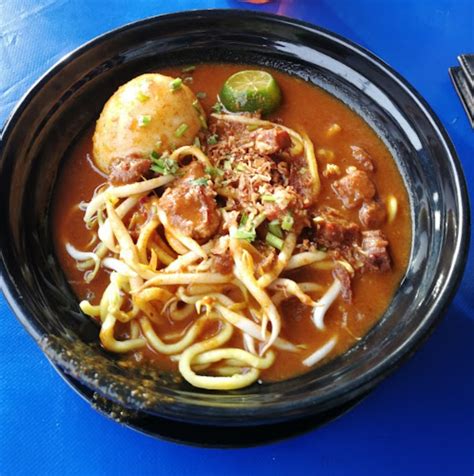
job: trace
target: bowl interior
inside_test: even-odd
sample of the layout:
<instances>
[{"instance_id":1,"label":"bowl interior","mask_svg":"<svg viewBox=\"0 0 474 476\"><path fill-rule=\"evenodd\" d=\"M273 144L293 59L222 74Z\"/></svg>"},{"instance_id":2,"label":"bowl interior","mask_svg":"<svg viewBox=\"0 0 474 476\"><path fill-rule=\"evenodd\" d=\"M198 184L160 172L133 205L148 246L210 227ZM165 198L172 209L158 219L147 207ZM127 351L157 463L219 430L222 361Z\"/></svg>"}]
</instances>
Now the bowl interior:
<instances>
[{"instance_id":1,"label":"bowl interior","mask_svg":"<svg viewBox=\"0 0 474 476\"><path fill-rule=\"evenodd\" d=\"M0 168L0 197L3 203L1 245L5 293L19 318L53 361L88 387L125 406L171 418L197 422L254 424L296 417L306 413L323 411L366 392L418 344L433 326L452 295L463 268L467 238L467 202L462 175L452 145L423 102L396 74L367 52L329 33L282 18L248 13L215 11L171 15L143 21L102 37L72 54L40 80L12 116L3 134ZM48 211L56 176L62 159L70 146L88 124L96 119L104 103L117 87L138 74L168 66L207 62L229 62L270 66L313 83L336 96L364 118L383 140L395 158L410 196L413 227L413 241L409 268L389 308L381 320L359 344L335 360L302 376L280 383L256 385L244 390L217 394L192 388L174 377L150 368L132 369L98 347L98 327L79 312L77 302L60 269L53 253Z\"/></svg>"}]
</instances>

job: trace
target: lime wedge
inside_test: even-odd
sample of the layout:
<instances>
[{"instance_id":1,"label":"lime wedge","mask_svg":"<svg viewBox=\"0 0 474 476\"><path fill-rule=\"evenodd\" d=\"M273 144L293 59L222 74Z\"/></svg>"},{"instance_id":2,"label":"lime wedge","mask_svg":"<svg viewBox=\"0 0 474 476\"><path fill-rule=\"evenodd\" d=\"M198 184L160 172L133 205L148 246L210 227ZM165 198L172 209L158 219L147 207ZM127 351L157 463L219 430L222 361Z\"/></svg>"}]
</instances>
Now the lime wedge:
<instances>
[{"instance_id":1,"label":"lime wedge","mask_svg":"<svg viewBox=\"0 0 474 476\"><path fill-rule=\"evenodd\" d=\"M270 73L258 70L245 70L236 73L229 77L223 86L220 92L220 100L227 110L234 112L260 112L267 114L275 110L279 105L281 101L281 91L276 81Z\"/></svg>"}]
</instances>

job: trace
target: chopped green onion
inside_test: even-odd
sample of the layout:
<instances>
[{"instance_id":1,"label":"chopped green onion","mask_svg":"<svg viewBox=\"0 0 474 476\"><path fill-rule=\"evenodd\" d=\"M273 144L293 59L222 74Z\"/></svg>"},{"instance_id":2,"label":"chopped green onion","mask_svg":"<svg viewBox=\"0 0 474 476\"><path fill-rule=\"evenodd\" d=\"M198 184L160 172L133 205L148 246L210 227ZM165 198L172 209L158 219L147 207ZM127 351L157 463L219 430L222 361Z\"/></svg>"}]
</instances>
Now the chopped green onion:
<instances>
[{"instance_id":1,"label":"chopped green onion","mask_svg":"<svg viewBox=\"0 0 474 476\"><path fill-rule=\"evenodd\" d=\"M178 175L179 171L179 166L177 162L167 157L156 158L152 156L152 163L151 170L157 173L164 175Z\"/></svg>"},{"instance_id":2,"label":"chopped green onion","mask_svg":"<svg viewBox=\"0 0 474 476\"><path fill-rule=\"evenodd\" d=\"M201 125L202 128L207 129L207 125L205 117L204 117L202 108L198 100L194 100L192 104L194 108L198 114Z\"/></svg>"},{"instance_id":3,"label":"chopped green onion","mask_svg":"<svg viewBox=\"0 0 474 476\"><path fill-rule=\"evenodd\" d=\"M181 88L182 86L182 79L178 77L178 78L173 79L170 83L170 89L173 91L175 91Z\"/></svg>"},{"instance_id":4,"label":"chopped green onion","mask_svg":"<svg viewBox=\"0 0 474 476\"><path fill-rule=\"evenodd\" d=\"M189 127L186 123L182 123L176 130L175 132L175 136L179 138L180 137L182 137Z\"/></svg>"},{"instance_id":5,"label":"chopped green onion","mask_svg":"<svg viewBox=\"0 0 474 476\"><path fill-rule=\"evenodd\" d=\"M207 129L207 123L205 117L201 114L200 113L199 118L201 126L203 129Z\"/></svg>"},{"instance_id":6,"label":"chopped green onion","mask_svg":"<svg viewBox=\"0 0 474 476\"><path fill-rule=\"evenodd\" d=\"M247 130L251 132L254 131L260 127L258 124L250 124L248 125L247 126Z\"/></svg>"},{"instance_id":7,"label":"chopped green onion","mask_svg":"<svg viewBox=\"0 0 474 476\"><path fill-rule=\"evenodd\" d=\"M140 115L138 119L138 126L141 127L147 126L151 121L151 115Z\"/></svg>"},{"instance_id":8,"label":"chopped green onion","mask_svg":"<svg viewBox=\"0 0 474 476\"><path fill-rule=\"evenodd\" d=\"M279 250L283 250L284 241L280 238L269 232L268 232L265 239L266 243L271 246Z\"/></svg>"},{"instance_id":9,"label":"chopped green onion","mask_svg":"<svg viewBox=\"0 0 474 476\"><path fill-rule=\"evenodd\" d=\"M221 113L223 109L222 103L218 102L213 105L215 106L212 106L212 111L216 113Z\"/></svg>"},{"instance_id":10,"label":"chopped green onion","mask_svg":"<svg viewBox=\"0 0 474 476\"><path fill-rule=\"evenodd\" d=\"M155 143L154 147L156 148L154 149L160 149L162 145L162 141L161 140L157 140Z\"/></svg>"},{"instance_id":11,"label":"chopped green onion","mask_svg":"<svg viewBox=\"0 0 474 476\"><path fill-rule=\"evenodd\" d=\"M235 238L240 239L246 240L250 242L254 241L256 237L256 233L255 230L248 231L248 230L241 229L237 229L235 233Z\"/></svg>"},{"instance_id":12,"label":"chopped green onion","mask_svg":"<svg viewBox=\"0 0 474 476\"><path fill-rule=\"evenodd\" d=\"M270 195L266 194L261 196L262 201L267 202L274 202L276 201L276 197L274 195Z\"/></svg>"},{"instance_id":13,"label":"chopped green onion","mask_svg":"<svg viewBox=\"0 0 474 476\"><path fill-rule=\"evenodd\" d=\"M196 136L194 140L194 146L199 147L197 148L201 148L201 144L200 140L198 136Z\"/></svg>"},{"instance_id":14,"label":"chopped green onion","mask_svg":"<svg viewBox=\"0 0 474 476\"><path fill-rule=\"evenodd\" d=\"M142 103L146 102L149 98L150 100L150 96L146 94L141 91L139 91L137 95L137 99Z\"/></svg>"},{"instance_id":15,"label":"chopped green onion","mask_svg":"<svg viewBox=\"0 0 474 476\"><path fill-rule=\"evenodd\" d=\"M240 172L244 172L248 169L247 168L244 164L240 163L238 165L237 163L236 170Z\"/></svg>"},{"instance_id":16,"label":"chopped green onion","mask_svg":"<svg viewBox=\"0 0 474 476\"><path fill-rule=\"evenodd\" d=\"M283 238L283 233L280 224L278 220L274 220L270 222L269 221L268 228L269 232L278 237L279 238Z\"/></svg>"},{"instance_id":17,"label":"chopped green onion","mask_svg":"<svg viewBox=\"0 0 474 476\"><path fill-rule=\"evenodd\" d=\"M281 228L286 231L291 231L293 227L294 223L294 219L292 215L289 213L288 213L282 218Z\"/></svg>"},{"instance_id":18,"label":"chopped green onion","mask_svg":"<svg viewBox=\"0 0 474 476\"><path fill-rule=\"evenodd\" d=\"M207 139L207 144L212 145L213 145L217 144L218 140L218 135L216 134L211 134Z\"/></svg>"},{"instance_id":19,"label":"chopped green onion","mask_svg":"<svg viewBox=\"0 0 474 476\"><path fill-rule=\"evenodd\" d=\"M197 92L196 95L197 98L200 99L205 99L207 96L208 95L204 92Z\"/></svg>"},{"instance_id":20,"label":"chopped green onion","mask_svg":"<svg viewBox=\"0 0 474 476\"><path fill-rule=\"evenodd\" d=\"M157 153L156 151L152 151L150 155L152 159L158 160L160 158L161 154Z\"/></svg>"},{"instance_id":21,"label":"chopped green onion","mask_svg":"<svg viewBox=\"0 0 474 476\"><path fill-rule=\"evenodd\" d=\"M208 184L209 180L208 178L202 177L197 179L191 180L191 182L193 185L204 186Z\"/></svg>"},{"instance_id":22,"label":"chopped green onion","mask_svg":"<svg viewBox=\"0 0 474 476\"><path fill-rule=\"evenodd\" d=\"M226 160L223 165L224 170L231 170L232 168L232 161L230 160Z\"/></svg>"},{"instance_id":23,"label":"chopped green onion","mask_svg":"<svg viewBox=\"0 0 474 476\"><path fill-rule=\"evenodd\" d=\"M210 177L222 176L224 175L224 171L216 167L208 166L206 167L205 168L205 172L210 175L212 176Z\"/></svg>"},{"instance_id":24,"label":"chopped green onion","mask_svg":"<svg viewBox=\"0 0 474 476\"><path fill-rule=\"evenodd\" d=\"M240 224L239 225L240 227L244 227L247 223L249 217L248 216L244 211L241 216Z\"/></svg>"},{"instance_id":25,"label":"chopped green onion","mask_svg":"<svg viewBox=\"0 0 474 476\"><path fill-rule=\"evenodd\" d=\"M180 70L184 73L186 73L193 72L196 68L196 66L192 65L185 67Z\"/></svg>"}]
</instances>

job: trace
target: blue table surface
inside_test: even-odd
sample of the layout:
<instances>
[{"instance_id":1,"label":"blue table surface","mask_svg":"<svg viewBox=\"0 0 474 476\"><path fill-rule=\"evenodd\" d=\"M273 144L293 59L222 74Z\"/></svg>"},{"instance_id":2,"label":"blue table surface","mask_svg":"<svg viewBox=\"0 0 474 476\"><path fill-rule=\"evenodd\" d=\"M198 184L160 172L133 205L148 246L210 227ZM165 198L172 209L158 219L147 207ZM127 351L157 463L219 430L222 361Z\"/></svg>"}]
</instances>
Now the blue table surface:
<instances>
[{"instance_id":1,"label":"blue table surface","mask_svg":"<svg viewBox=\"0 0 474 476\"><path fill-rule=\"evenodd\" d=\"M156 440L120 426L98 414L63 382L10 311L4 299L0 296L0 475L33 474L63 475L74 474L151 474L182 475L218 474L425 475L470 475L474 473L474 260L471 254L461 286L443 321L429 340L412 359L379 386L355 409L325 427L287 441L251 449L230 450L198 449ZM252 8L302 19L336 32L368 48L395 68L425 97L446 127L460 156L472 198L474 181L474 136L448 75L448 67L455 65L457 55L474 51L474 2L467 0L402 0L391 2L379 0L275 0L264 6L253 6L234 0L176 0L172 2L140 0L0 0L0 124L4 121L18 100L38 77L65 54L97 35L129 22L158 14L197 8Z\"/></svg>"}]
</instances>

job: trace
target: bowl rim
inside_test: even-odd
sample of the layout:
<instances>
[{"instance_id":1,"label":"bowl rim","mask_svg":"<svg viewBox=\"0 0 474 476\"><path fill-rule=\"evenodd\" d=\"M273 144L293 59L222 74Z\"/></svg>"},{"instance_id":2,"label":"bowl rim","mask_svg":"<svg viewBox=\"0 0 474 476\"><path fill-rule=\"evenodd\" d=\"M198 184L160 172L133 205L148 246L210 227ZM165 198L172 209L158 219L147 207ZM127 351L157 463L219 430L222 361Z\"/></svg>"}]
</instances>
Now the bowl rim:
<instances>
[{"instance_id":1,"label":"bowl rim","mask_svg":"<svg viewBox=\"0 0 474 476\"><path fill-rule=\"evenodd\" d=\"M453 144L440 120L426 101L411 84L383 60L369 50L338 34L304 21L274 14L242 9L196 9L153 16L126 24L97 36L66 54L45 72L39 78L18 101L6 120L0 134L0 175L3 169L2 150L23 111L43 86L69 63L87 51L123 32L158 22L205 17L243 19L247 17L270 24L274 23L306 31L316 35L320 35L349 49L356 55L361 56L388 76L414 101L430 124L442 146L445 158L453 175L453 191L455 199L459 206L457 239L452 250L453 258L442 287L426 314L413 332L404 342L375 365L353 380L338 386L331 394L331 399L336 400L344 394L354 395L374 386L397 368L412 355L425 341L441 320L446 309L456 293L462 278L468 255L470 234L470 206L466 183L461 164ZM4 249L0 249L0 287L13 313L36 342L40 344L46 333L23 302L21 292L17 289L5 263ZM290 409L297 410L301 413L312 408L318 396L313 393L295 402L276 402L271 404L271 411L281 412ZM224 416L250 416L253 412L233 408L220 410ZM197 411L204 408L196 404Z\"/></svg>"}]
</instances>

